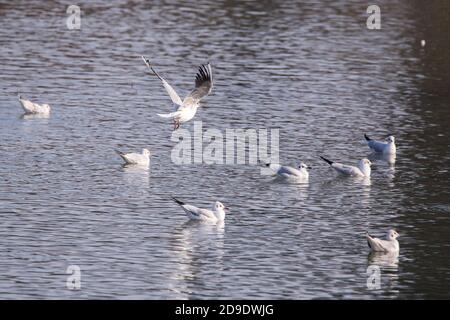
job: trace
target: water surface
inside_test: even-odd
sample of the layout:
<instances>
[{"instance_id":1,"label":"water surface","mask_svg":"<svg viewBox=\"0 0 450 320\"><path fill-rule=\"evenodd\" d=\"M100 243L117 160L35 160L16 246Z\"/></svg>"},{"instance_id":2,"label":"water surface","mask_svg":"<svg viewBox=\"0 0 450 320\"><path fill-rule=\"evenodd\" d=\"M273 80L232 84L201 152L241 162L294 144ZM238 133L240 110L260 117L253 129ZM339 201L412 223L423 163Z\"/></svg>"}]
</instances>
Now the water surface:
<instances>
[{"instance_id":1,"label":"water surface","mask_svg":"<svg viewBox=\"0 0 450 320\"><path fill-rule=\"evenodd\" d=\"M411 1L381 2L382 30L366 30L367 3L363 1L328 2L306 1L198 1L181 5L174 1L154 1L147 3L132 1L82 1L81 31L66 29L66 2L17 1L0 5L0 111L0 297L8 299L29 298L199 299L214 298L298 299L335 298L365 299L408 298L449 298L450 262L449 108L450 52L448 38L450 6L446 1ZM149 56L157 69L184 96L192 87L197 65L211 60L216 85L194 119L203 121L203 129L280 128L280 161L293 166L301 160L313 166L309 184L284 183L262 175L256 165L175 165L170 161L172 125L155 114L170 111L170 101L158 80L150 76L140 58L142 54ZM393 133L397 140L397 161L393 167L376 159L370 182L338 178L317 155L352 164L370 153L363 139L364 132L378 139ZM223 227L187 223L182 210L169 199L172 194L195 205L210 207L216 198L232 208ZM364 237L365 230L380 236L391 226L399 229L401 250L399 257L370 257ZM148 146L153 154L150 170L123 168L114 150L135 151ZM16 93L54 107L50 118L23 117ZM82 290L73 291L66 289L67 266L79 265L82 275ZM368 290L366 270L371 264L381 267L381 289ZM193 121L182 126L193 131ZM419 43L423 38L428 42L423 49Z\"/></svg>"}]
</instances>

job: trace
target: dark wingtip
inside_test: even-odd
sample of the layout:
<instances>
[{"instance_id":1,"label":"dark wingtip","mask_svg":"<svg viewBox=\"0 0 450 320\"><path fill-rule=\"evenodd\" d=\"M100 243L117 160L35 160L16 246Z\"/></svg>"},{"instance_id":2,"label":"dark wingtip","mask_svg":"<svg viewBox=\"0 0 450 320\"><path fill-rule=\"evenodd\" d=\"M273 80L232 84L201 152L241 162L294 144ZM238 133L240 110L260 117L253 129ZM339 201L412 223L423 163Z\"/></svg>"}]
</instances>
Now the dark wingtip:
<instances>
[{"instance_id":1,"label":"dark wingtip","mask_svg":"<svg viewBox=\"0 0 450 320\"><path fill-rule=\"evenodd\" d=\"M326 162L330 165L334 164L333 163L333 161L327 159L321 156L320 157L321 159Z\"/></svg>"},{"instance_id":2,"label":"dark wingtip","mask_svg":"<svg viewBox=\"0 0 450 320\"><path fill-rule=\"evenodd\" d=\"M176 203L180 205L184 205L185 203L173 197L171 197Z\"/></svg>"},{"instance_id":3,"label":"dark wingtip","mask_svg":"<svg viewBox=\"0 0 450 320\"><path fill-rule=\"evenodd\" d=\"M149 66L151 65L149 59L146 57L142 55L141 57L145 63Z\"/></svg>"},{"instance_id":4,"label":"dark wingtip","mask_svg":"<svg viewBox=\"0 0 450 320\"><path fill-rule=\"evenodd\" d=\"M364 134L365 139L368 141L372 140L366 135L368 134Z\"/></svg>"},{"instance_id":5,"label":"dark wingtip","mask_svg":"<svg viewBox=\"0 0 450 320\"><path fill-rule=\"evenodd\" d=\"M366 237L369 236L367 237L373 238L366 229ZM369 240L367 240L368 247L371 249L373 248L371 246Z\"/></svg>"},{"instance_id":6,"label":"dark wingtip","mask_svg":"<svg viewBox=\"0 0 450 320\"><path fill-rule=\"evenodd\" d=\"M374 237L366 230L366 236L368 236L372 238Z\"/></svg>"}]
</instances>

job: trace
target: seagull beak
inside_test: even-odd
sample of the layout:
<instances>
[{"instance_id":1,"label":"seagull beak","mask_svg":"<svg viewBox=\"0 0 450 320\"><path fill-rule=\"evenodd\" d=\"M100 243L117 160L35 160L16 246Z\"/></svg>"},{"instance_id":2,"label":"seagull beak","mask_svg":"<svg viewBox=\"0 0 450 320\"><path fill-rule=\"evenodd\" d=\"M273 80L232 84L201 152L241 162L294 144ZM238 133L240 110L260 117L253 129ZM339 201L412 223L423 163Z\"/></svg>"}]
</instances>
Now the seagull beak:
<instances>
[{"instance_id":1,"label":"seagull beak","mask_svg":"<svg viewBox=\"0 0 450 320\"><path fill-rule=\"evenodd\" d=\"M224 210L230 211L230 208L228 207L224 207Z\"/></svg>"}]
</instances>

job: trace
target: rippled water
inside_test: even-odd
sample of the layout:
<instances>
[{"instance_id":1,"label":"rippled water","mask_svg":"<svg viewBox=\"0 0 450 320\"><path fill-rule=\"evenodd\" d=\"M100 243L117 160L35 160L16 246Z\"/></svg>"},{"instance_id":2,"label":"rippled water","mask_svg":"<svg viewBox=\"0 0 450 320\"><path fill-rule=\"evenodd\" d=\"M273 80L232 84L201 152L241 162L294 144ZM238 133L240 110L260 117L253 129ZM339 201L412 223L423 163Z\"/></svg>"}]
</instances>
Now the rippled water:
<instances>
[{"instance_id":1,"label":"rippled water","mask_svg":"<svg viewBox=\"0 0 450 320\"><path fill-rule=\"evenodd\" d=\"M219 1L180 5L173 1L97 1L81 2L81 31L66 29L66 1L16 1L0 5L0 91L0 253L0 298L114 298L127 299L266 298L299 299L326 298L449 298L450 262L449 110L450 52L448 38L450 6L445 0L428 3L416 1L381 2L382 30L366 30L367 2ZM159 81L149 75L139 55L148 55L159 71L183 94L191 88L197 65L211 60L216 86L194 119L203 121L203 128L280 128L280 161L294 166L300 159L313 166L309 184L291 184L260 175L257 165L175 165L170 161L172 125L155 114L170 110L170 102ZM398 141L395 168L377 159L370 182L338 178L317 155L352 164L370 153L363 140L364 132L377 138L394 133ZM198 206L209 206L218 198L232 209L223 227L187 223L182 210L170 201L171 194ZM399 257L369 256L364 236L365 229L381 236L390 226L399 229L401 250ZM114 150L138 150L148 146L153 154L150 170L124 168ZM50 118L23 117L16 93L54 107ZM78 265L81 269L81 290L66 289L67 266ZM373 264L381 267L381 289L368 290L366 269ZM192 131L193 121L182 126ZM427 45L422 49L419 40L426 39Z\"/></svg>"}]
</instances>

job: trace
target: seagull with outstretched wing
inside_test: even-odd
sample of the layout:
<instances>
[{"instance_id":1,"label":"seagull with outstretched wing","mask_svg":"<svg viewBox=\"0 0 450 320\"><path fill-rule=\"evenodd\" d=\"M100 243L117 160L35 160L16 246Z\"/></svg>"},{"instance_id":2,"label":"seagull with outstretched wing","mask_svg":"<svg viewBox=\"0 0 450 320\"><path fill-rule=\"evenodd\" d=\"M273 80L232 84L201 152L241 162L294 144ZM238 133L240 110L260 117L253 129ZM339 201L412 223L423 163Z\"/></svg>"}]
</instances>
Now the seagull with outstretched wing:
<instances>
[{"instance_id":1,"label":"seagull with outstretched wing","mask_svg":"<svg viewBox=\"0 0 450 320\"><path fill-rule=\"evenodd\" d=\"M197 109L200 105L199 102L211 92L213 86L212 69L210 63L200 66L195 81L195 88L182 100L176 92L154 69L146 57L142 56L142 58L149 69L161 80L175 107L175 111L167 114L158 114L160 117L173 119L174 123L174 130L178 129L181 123L187 122L195 116Z\"/></svg>"},{"instance_id":2,"label":"seagull with outstretched wing","mask_svg":"<svg viewBox=\"0 0 450 320\"><path fill-rule=\"evenodd\" d=\"M381 239L371 236L367 231L366 233L366 237L368 245L372 252L399 252L399 243L396 238L400 236L399 235L396 230L390 229L387 233L385 239Z\"/></svg>"}]
</instances>

